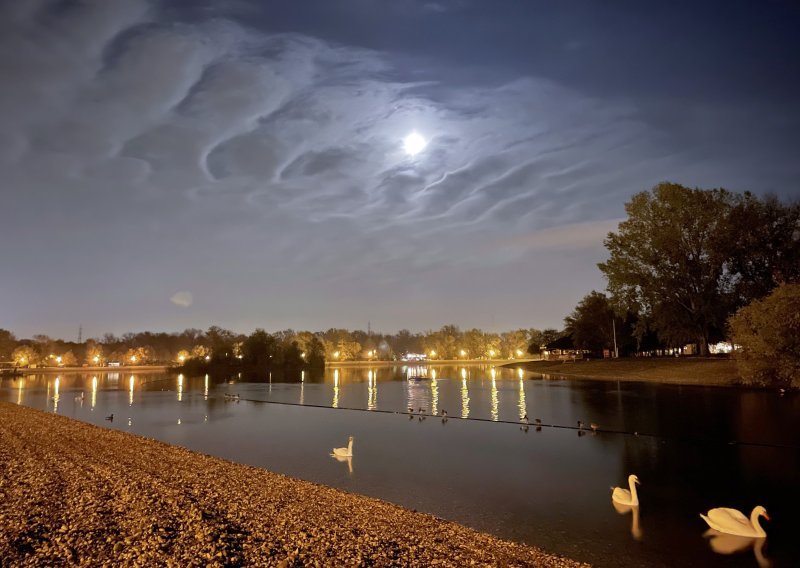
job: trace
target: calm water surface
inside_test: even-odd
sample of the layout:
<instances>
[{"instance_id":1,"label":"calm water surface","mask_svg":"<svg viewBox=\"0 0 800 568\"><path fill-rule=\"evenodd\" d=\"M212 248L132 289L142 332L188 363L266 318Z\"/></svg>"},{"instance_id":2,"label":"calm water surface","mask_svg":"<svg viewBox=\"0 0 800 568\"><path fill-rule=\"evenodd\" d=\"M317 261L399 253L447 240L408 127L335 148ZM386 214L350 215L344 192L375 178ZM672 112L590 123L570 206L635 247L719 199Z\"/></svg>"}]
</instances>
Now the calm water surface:
<instances>
[{"instance_id":1,"label":"calm water surface","mask_svg":"<svg viewBox=\"0 0 800 568\"><path fill-rule=\"evenodd\" d=\"M603 566L758 566L800 566L800 489L800 396L763 391L568 380L485 366L397 367L391 368L330 368L320 377L181 377L158 373L113 372L98 374L35 375L0 382L0 399L161 440L217 456L401 504L501 536ZM697 513L716 506L736 507L748 513L755 504L764 504L773 520L764 524L770 536L757 551L749 542L730 538L711 542ZM616 511L610 499L610 486L624 484L630 472L641 479L639 511ZM332 447L345 445L349 434L355 437L353 460L341 463L330 456ZM546 427L522 429L518 421L525 415L541 418ZM408 407L434 415L446 410L451 419L408 417ZM576 430L577 421L596 422L603 431L596 434ZM722 555L711 547L744 549ZM240 402L226 400L224 393L239 394ZM113 424L103 419L114 412Z\"/></svg>"}]
</instances>

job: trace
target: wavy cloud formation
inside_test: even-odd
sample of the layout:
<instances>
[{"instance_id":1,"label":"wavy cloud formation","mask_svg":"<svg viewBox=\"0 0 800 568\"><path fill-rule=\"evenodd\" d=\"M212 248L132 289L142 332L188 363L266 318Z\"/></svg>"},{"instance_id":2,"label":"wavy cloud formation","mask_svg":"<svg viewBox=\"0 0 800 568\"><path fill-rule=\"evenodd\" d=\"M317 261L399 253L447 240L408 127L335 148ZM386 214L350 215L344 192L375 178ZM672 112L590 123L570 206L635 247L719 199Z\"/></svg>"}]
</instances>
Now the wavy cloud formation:
<instances>
[{"instance_id":1,"label":"wavy cloud formation","mask_svg":"<svg viewBox=\"0 0 800 568\"><path fill-rule=\"evenodd\" d=\"M588 275L599 253L586 239L602 238L610 219L617 219L627 195L667 178L701 184L718 171L703 160L687 160L639 107L625 100L599 100L534 76L496 84L448 85L408 80L395 66L390 54L330 43L298 34L263 33L218 14L184 24L170 19L161 5L138 0L98 1L65 6L42 0L0 5L0 181L15 216L8 225L51 265L90 270L98 267L144 267L157 278L133 275L129 283L147 306L177 284L176 269L202 280L209 292L226 286L237 293L220 297L216 313L235 309L231 296L255 306L265 297L284 295L287 313L305 310L339 318L318 300L330 282L353 289L350 310L376 284L390 288L402 271L466 270L522 261L533 253L572 250ZM402 138L415 129L428 139L428 148L414 157L404 154ZM15 219L32 218L63 238L54 248L48 236ZM222 274L249 273L248 283L227 281ZM569 307L576 298L565 298L544 320ZM76 275L69 282L79 297L84 280ZM429 2L423 9L439 13L444 4ZM448 314L442 312L423 325L444 321ZM287 266L292 277L268 269ZM100 302L86 293L83 307ZM440 296L454 293L446 286L432 293ZM7 241L0 251L16 258ZM382 312L387 321L402 309ZM188 307L182 295L171 301ZM275 307L261 304L261 316ZM475 252L493 250L491 259ZM116 297L108 291L105 307ZM42 297L53 292L42 284Z\"/></svg>"}]
</instances>

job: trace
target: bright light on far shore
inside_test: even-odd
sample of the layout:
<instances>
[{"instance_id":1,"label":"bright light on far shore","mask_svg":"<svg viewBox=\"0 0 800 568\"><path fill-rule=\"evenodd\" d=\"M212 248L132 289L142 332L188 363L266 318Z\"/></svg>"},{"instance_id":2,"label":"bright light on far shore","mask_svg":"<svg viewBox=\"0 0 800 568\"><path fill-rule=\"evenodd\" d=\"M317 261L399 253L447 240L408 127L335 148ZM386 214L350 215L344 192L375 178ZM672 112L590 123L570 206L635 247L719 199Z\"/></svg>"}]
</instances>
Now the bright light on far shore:
<instances>
[{"instance_id":1,"label":"bright light on far shore","mask_svg":"<svg viewBox=\"0 0 800 568\"><path fill-rule=\"evenodd\" d=\"M427 147L427 140L421 135L415 131L413 131L403 139L405 153L411 156L415 156Z\"/></svg>"}]
</instances>

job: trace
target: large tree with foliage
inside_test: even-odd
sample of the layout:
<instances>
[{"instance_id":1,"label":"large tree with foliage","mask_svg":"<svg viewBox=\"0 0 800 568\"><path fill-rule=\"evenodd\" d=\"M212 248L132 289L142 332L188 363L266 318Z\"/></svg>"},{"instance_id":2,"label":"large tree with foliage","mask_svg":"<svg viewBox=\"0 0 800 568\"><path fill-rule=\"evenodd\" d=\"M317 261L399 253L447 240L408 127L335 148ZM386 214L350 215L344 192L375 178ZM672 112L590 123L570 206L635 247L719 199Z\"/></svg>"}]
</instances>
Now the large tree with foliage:
<instances>
[{"instance_id":1,"label":"large tree with foliage","mask_svg":"<svg viewBox=\"0 0 800 568\"><path fill-rule=\"evenodd\" d=\"M706 353L709 340L722 336L726 319L735 303L736 274L732 271L731 261L734 251L736 231L748 229L731 225L731 212L742 201L742 196L720 189L709 190L693 189L670 183L661 183L649 192L641 192L624 206L629 217L620 224L617 233L610 233L604 242L610 253L610 259L598 265L608 280L608 289L620 305L645 317L662 337L671 336L680 341L691 340L699 344L701 355Z\"/></svg>"},{"instance_id":2,"label":"large tree with foliage","mask_svg":"<svg viewBox=\"0 0 800 568\"><path fill-rule=\"evenodd\" d=\"M595 354L600 354L606 349L613 351L615 344L615 332L621 338L627 337L626 321L616 315L612 306L605 294L593 291L579 302L572 314L565 318L565 330L572 336L574 344L578 349L587 350Z\"/></svg>"},{"instance_id":3,"label":"large tree with foliage","mask_svg":"<svg viewBox=\"0 0 800 568\"><path fill-rule=\"evenodd\" d=\"M739 346L736 357L743 379L752 384L773 384L787 386L800 387L800 284L784 284L775 289L770 295L739 310L729 321L732 341Z\"/></svg>"}]
</instances>

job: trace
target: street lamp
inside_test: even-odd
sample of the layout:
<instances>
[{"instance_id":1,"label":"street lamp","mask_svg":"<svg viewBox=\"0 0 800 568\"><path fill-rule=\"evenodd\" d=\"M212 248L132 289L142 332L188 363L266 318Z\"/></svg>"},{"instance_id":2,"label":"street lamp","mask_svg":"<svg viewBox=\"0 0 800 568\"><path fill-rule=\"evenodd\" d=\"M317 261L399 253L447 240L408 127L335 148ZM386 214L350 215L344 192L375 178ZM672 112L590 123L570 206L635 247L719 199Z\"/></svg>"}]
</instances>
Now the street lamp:
<instances>
[{"instance_id":1,"label":"street lamp","mask_svg":"<svg viewBox=\"0 0 800 568\"><path fill-rule=\"evenodd\" d=\"M340 354L340 352L339 351L335 351L333 354L334 359L335 358L339 358Z\"/></svg>"},{"instance_id":2,"label":"street lamp","mask_svg":"<svg viewBox=\"0 0 800 568\"><path fill-rule=\"evenodd\" d=\"M431 358L436 357L436 352L435 350L431 350L430 353Z\"/></svg>"},{"instance_id":3,"label":"street lamp","mask_svg":"<svg viewBox=\"0 0 800 568\"><path fill-rule=\"evenodd\" d=\"M495 355L495 351L494 350L490 350L489 352L489 356L492 358L494 358Z\"/></svg>"},{"instance_id":4,"label":"street lamp","mask_svg":"<svg viewBox=\"0 0 800 568\"><path fill-rule=\"evenodd\" d=\"M131 356L130 359L131 363L135 363L137 359L136 356Z\"/></svg>"},{"instance_id":5,"label":"street lamp","mask_svg":"<svg viewBox=\"0 0 800 568\"><path fill-rule=\"evenodd\" d=\"M62 358L61 356L57 356L56 358L56 362L59 364L63 363L62 362Z\"/></svg>"},{"instance_id":6,"label":"street lamp","mask_svg":"<svg viewBox=\"0 0 800 568\"><path fill-rule=\"evenodd\" d=\"M93 362L96 364L100 363L99 362L99 356L95 355L93 358Z\"/></svg>"},{"instance_id":7,"label":"street lamp","mask_svg":"<svg viewBox=\"0 0 800 568\"><path fill-rule=\"evenodd\" d=\"M460 349L460 356L465 357L467 353L466 352L466 351L462 349L461 351Z\"/></svg>"}]
</instances>

